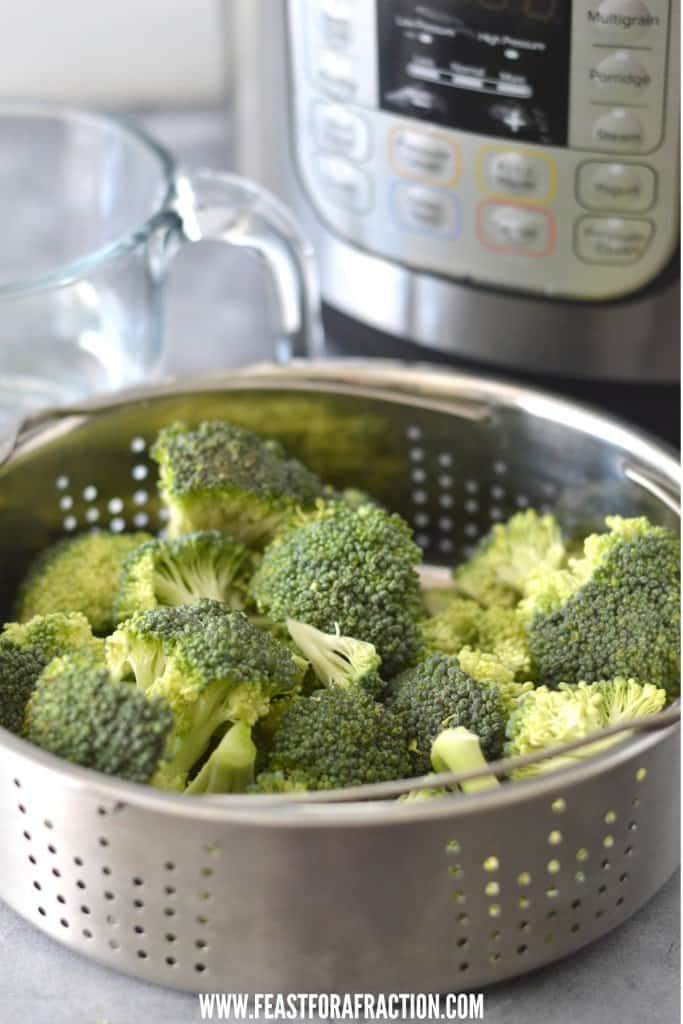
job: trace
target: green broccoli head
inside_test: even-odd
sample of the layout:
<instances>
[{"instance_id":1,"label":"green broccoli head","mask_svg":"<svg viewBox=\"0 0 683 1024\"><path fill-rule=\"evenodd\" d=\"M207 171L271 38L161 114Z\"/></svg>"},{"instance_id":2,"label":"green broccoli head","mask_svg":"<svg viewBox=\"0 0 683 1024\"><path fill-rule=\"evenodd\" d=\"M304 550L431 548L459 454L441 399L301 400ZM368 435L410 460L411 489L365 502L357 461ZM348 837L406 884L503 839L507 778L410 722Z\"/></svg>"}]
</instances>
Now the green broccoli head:
<instances>
[{"instance_id":1,"label":"green broccoli head","mask_svg":"<svg viewBox=\"0 0 683 1024\"><path fill-rule=\"evenodd\" d=\"M432 743L444 728L462 726L478 736L487 760L496 760L502 753L506 717L503 703L496 687L480 685L464 672L456 659L448 655L436 653L429 656L417 665L403 672L393 680L387 705L402 721L409 737L417 774L426 774L430 769L430 754Z\"/></svg>"},{"instance_id":2,"label":"green broccoli head","mask_svg":"<svg viewBox=\"0 0 683 1024\"><path fill-rule=\"evenodd\" d=\"M26 708L26 738L41 748L74 763L135 782L147 782L152 778L163 755L173 722L173 713L165 700L158 698L150 699L130 685L114 682L104 663L90 651L84 650L53 659L41 674Z\"/></svg>"},{"instance_id":3,"label":"green broccoli head","mask_svg":"<svg viewBox=\"0 0 683 1024\"><path fill-rule=\"evenodd\" d=\"M551 687L566 682L622 676L645 679L675 695L680 689L680 542L667 528L652 526L645 518L626 520L616 517L607 519L609 533L587 537L582 558L572 559L568 569L549 573L544 586L541 574L536 574L520 613L529 625L529 640L534 677Z\"/></svg>"},{"instance_id":4,"label":"green broccoli head","mask_svg":"<svg viewBox=\"0 0 683 1024\"><path fill-rule=\"evenodd\" d=\"M360 687L375 698L386 688L379 674L381 660L372 644L349 637L341 636L338 631L328 634L303 623L288 618L286 625L292 639L307 661L312 665L317 681L324 687L337 686L347 688Z\"/></svg>"},{"instance_id":5,"label":"green broccoli head","mask_svg":"<svg viewBox=\"0 0 683 1024\"><path fill-rule=\"evenodd\" d=\"M542 566L548 570L556 569L563 564L566 555L559 525L552 515L539 516L532 508L514 515L505 524L497 524L483 541L471 559L454 570L454 579L459 592L487 607L492 606L513 607L524 593L527 578Z\"/></svg>"},{"instance_id":6,"label":"green broccoli head","mask_svg":"<svg viewBox=\"0 0 683 1024\"><path fill-rule=\"evenodd\" d=\"M316 513L283 533L265 551L260 565L250 583L250 593L260 611L279 621L293 618L331 634L338 627L342 634L373 644L381 660L384 673L389 678L417 657L420 647L419 620L422 613L418 577L415 567L421 556L420 549L413 543L410 527L399 517L371 505L354 509L339 502L320 506Z\"/></svg>"},{"instance_id":7,"label":"green broccoli head","mask_svg":"<svg viewBox=\"0 0 683 1024\"><path fill-rule=\"evenodd\" d=\"M336 688L322 690L293 702L283 715L278 729L274 736L268 764L268 773L281 773L288 784L296 789L319 790L373 783L405 777L411 773L407 736L399 719L361 690ZM277 791L275 780L271 777L267 783L271 792Z\"/></svg>"},{"instance_id":8,"label":"green broccoli head","mask_svg":"<svg viewBox=\"0 0 683 1024\"><path fill-rule=\"evenodd\" d=\"M54 657L73 649L86 649L103 658L103 642L94 638L88 621L82 613L78 612L66 614L58 612L35 617L24 623L6 623L0 636L0 725L19 735L23 733L25 707L41 672Z\"/></svg>"},{"instance_id":9,"label":"green broccoli head","mask_svg":"<svg viewBox=\"0 0 683 1024\"><path fill-rule=\"evenodd\" d=\"M161 431L151 453L160 466L159 486L162 498L170 513L168 534L172 537L199 530L221 530L250 546L258 547L269 541L298 508L311 507L324 490L321 481L298 460L288 457L278 442L263 439L245 428L221 421L204 421L194 429L180 422Z\"/></svg>"},{"instance_id":10,"label":"green broccoli head","mask_svg":"<svg viewBox=\"0 0 683 1024\"><path fill-rule=\"evenodd\" d=\"M640 684L634 679L617 678L588 684L584 680L575 685L561 684L554 690L541 686L524 695L508 721L505 755L511 757L527 755L591 736L604 728L659 711L665 706L667 698L666 691L651 684ZM602 739L571 752L516 770L511 774L515 778L531 776L569 766L586 757L600 752L615 743L621 742L628 733Z\"/></svg>"},{"instance_id":11,"label":"green broccoli head","mask_svg":"<svg viewBox=\"0 0 683 1024\"><path fill-rule=\"evenodd\" d=\"M38 615L46 615L53 612L82 612L88 619L95 633L104 636L114 628L114 603L117 596L122 563L129 553L151 537L148 533L118 534L96 532L62 540L42 551L33 562L18 592L15 615L18 620L24 622Z\"/></svg>"},{"instance_id":12,"label":"green broccoli head","mask_svg":"<svg viewBox=\"0 0 683 1024\"><path fill-rule=\"evenodd\" d=\"M462 664L461 652L475 650L483 655L492 655L506 673L507 679L528 678L531 666L527 631L513 609L497 606L483 609L476 601L460 597L451 601L443 611L421 623L421 629L427 651L443 652L458 657ZM482 678L480 672L472 671L463 664L464 669L476 678Z\"/></svg>"},{"instance_id":13,"label":"green broccoli head","mask_svg":"<svg viewBox=\"0 0 683 1024\"><path fill-rule=\"evenodd\" d=\"M107 660L116 680L132 675L146 695L165 697L174 712L174 729L169 741L169 756L154 784L171 788L183 788L186 775L207 750L215 731L227 722L252 725L269 711L271 698L300 689L306 667L290 650L267 633L256 628L243 613L231 611L219 602L204 599L192 605L165 607L137 614L123 624L106 642Z\"/></svg>"},{"instance_id":14,"label":"green broccoli head","mask_svg":"<svg viewBox=\"0 0 683 1024\"><path fill-rule=\"evenodd\" d=\"M155 539L148 541L130 553L123 563L118 596L115 607L116 619L120 623L137 612L167 606L190 604L202 598L207 598L223 602L233 609L243 608L246 585L254 567L253 554L240 542L216 530L194 532L174 540Z\"/></svg>"}]
</instances>

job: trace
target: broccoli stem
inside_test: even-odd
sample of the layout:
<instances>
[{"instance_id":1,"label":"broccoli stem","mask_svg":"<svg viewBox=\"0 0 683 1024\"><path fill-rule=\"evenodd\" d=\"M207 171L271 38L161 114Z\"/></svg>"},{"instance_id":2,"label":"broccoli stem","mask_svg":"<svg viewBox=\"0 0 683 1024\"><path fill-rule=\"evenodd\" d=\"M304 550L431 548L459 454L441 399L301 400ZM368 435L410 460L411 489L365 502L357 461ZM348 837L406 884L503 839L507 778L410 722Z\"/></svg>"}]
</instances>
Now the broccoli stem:
<instances>
[{"instance_id":1,"label":"broccoli stem","mask_svg":"<svg viewBox=\"0 0 683 1024\"><path fill-rule=\"evenodd\" d=\"M456 727L443 730L433 742L431 749L431 760L435 772L472 772L486 767L487 763L482 753L478 737L473 733L463 727ZM496 777L492 775L473 780L465 781L459 784L464 793L473 793L498 787L500 783Z\"/></svg>"},{"instance_id":2,"label":"broccoli stem","mask_svg":"<svg viewBox=\"0 0 683 1024\"><path fill-rule=\"evenodd\" d=\"M187 788L185 792L195 794L228 793L243 793L254 781L254 767L257 754L257 749L251 737L251 729L242 723L237 723L232 726L212 753L196 777Z\"/></svg>"}]
</instances>

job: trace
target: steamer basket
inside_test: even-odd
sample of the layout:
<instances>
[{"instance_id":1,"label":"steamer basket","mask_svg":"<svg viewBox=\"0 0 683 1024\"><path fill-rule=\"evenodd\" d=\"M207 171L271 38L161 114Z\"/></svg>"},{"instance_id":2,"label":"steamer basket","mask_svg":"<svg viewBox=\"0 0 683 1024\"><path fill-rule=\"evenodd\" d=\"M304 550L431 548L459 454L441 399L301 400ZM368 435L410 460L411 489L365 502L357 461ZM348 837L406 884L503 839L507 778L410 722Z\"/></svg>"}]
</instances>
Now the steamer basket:
<instances>
[{"instance_id":1,"label":"steamer basket","mask_svg":"<svg viewBox=\"0 0 683 1024\"><path fill-rule=\"evenodd\" d=\"M39 928L77 951L142 979L186 990L293 991L440 991L477 988L530 970L574 951L621 923L655 893L678 865L679 728L669 714L656 732L643 733L576 767L480 795L406 804L381 798L386 791L343 791L316 801L249 797L183 798L107 778L59 761L0 730L0 896ZM148 446L160 427L175 419L230 418L276 436L333 482L365 487L411 521L430 565L447 567L496 522L525 506L554 509L569 532L591 529L606 513L641 514L676 527L677 465L658 445L594 413L549 396L473 377L408 369L392 364L347 363L254 369L227 377L139 392L40 417L7 444L0 476L0 559L5 619L16 581L35 551L51 540L85 529L163 528Z\"/></svg>"}]
</instances>

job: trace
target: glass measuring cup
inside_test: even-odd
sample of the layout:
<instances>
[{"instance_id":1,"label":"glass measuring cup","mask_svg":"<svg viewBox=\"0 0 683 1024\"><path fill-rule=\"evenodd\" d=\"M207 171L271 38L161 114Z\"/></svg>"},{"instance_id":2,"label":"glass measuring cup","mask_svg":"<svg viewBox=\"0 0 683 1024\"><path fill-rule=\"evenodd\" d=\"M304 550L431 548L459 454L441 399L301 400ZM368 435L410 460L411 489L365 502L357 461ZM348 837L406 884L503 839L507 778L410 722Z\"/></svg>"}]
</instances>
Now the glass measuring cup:
<instances>
[{"instance_id":1,"label":"glass measuring cup","mask_svg":"<svg viewBox=\"0 0 683 1024\"><path fill-rule=\"evenodd\" d=\"M286 209L269 193L242 178L209 171L190 173L177 166L171 155L144 132L122 120L69 107L32 103L0 103L0 428L43 406L75 401L97 391L120 388L142 380L154 371L162 349L163 284L172 257L184 243L210 240L244 248L261 259L269 281L276 357L318 354L321 344L319 301L312 252ZM226 302L230 297L230 283L226 281Z\"/></svg>"}]
</instances>

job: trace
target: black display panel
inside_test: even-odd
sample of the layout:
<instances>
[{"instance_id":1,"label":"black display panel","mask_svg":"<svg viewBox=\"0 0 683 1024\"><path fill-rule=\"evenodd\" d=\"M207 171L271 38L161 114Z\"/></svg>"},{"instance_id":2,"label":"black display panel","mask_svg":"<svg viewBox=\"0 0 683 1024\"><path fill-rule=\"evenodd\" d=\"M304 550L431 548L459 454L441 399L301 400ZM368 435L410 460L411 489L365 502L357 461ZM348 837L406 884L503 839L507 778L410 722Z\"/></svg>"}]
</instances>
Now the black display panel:
<instances>
[{"instance_id":1,"label":"black display panel","mask_svg":"<svg viewBox=\"0 0 683 1024\"><path fill-rule=\"evenodd\" d=\"M475 133L515 140L562 146L567 144L568 121L571 0L377 0L380 95L380 106L384 110Z\"/></svg>"}]
</instances>

